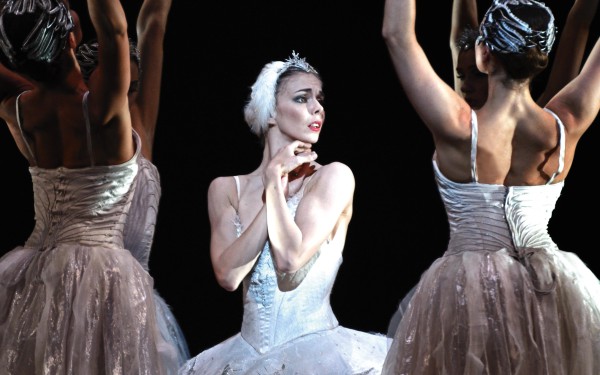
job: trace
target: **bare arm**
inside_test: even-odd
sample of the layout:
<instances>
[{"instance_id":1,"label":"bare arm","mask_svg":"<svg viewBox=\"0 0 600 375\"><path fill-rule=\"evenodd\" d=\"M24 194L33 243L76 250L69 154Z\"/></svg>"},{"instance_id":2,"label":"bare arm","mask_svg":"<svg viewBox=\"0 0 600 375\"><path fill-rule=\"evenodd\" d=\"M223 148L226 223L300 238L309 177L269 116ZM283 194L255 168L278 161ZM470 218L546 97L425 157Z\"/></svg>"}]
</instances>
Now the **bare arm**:
<instances>
[{"instance_id":1,"label":"bare arm","mask_svg":"<svg viewBox=\"0 0 600 375\"><path fill-rule=\"evenodd\" d=\"M304 163L310 162L316 158L316 154L309 152L294 154L295 150L304 147L301 142L296 141L281 150L271 161L265 171L260 191L243 194L236 206L236 190L233 177L221 177L214 180L209 187L208 198L209 217L211 225L211 259L216 278L220 285L227 290L234 291L252 269L267 240L269 241L277 269L286 272L290 271L290 265L299 267L308 261L317 250L318 245L307 251L302 245L303 239L309 239L314 237L301 235L303 230L295 223L288 209L285 193L288 180L287 176L289 172ZM241 235L237 237L234 223L237 218L239 206L243 206L246 212L256 209L256 214L251 222L244 229ZM324 222L313 217L313 225ZM326 225L321 225L320 231L326 231ZM264 205L261 196L263 192L262 186L264 186ZM318 235L323 238L323 242L328 234ZM306 194L301 204L307 199Z\"/></svg>"},{"instance_id":2,"label":"bare arm","mask_svg":"<svg viewBox=\"0 0 600 375\"><path fill-rule=\"evenodd\" d=\"M127 94L130 82L129 45L127 30L127 21L123 9L119 0L88 0L88 6L90 17L96 33L99 45L99 62L95 73L91 78L89 83L90 89L90 111L101 124L108 124L117 119L119 123L125 122L130 124Z\"/></svg>"},{"instance_id":3,"label":"bare arm","mask_svg":"<svg viewBox=\"0 0 600 375\"><path fill-rule=\"evenodd\" d=\"M0 116L6 124L21 154L30 162L30 166L35 164L30 158L30 154L20 133L20 130L16 122L16 118L15 99L21 92L34 89L35 86L25 78L21 76L0 64Z\"/></svg>"},{"instance_id":4,"label":"bare arm","mask_svg":"<svg viewBox=\"0 0 600 375\"><path fill-rule=\"evenodd\" d=\"M270 245L276 267L279 272L292 273L298 270L308 262L331 233L342 212L343 206L348 204L348 199L353 193L354 183L352 175L346 168L346 179L339 170L343 170L343 164L335 164L321 167L306 185L303 197L297 210L295 218L290 215L286 200L286 191L289 179L289 172L302 164L311 162L316 159L317 155L309 149L299 152L305 147L310 147L310 145L295 141L279 150L269 163L264 173L265 198L267 215L267 221ZM335 192L330 190L337 179L339 189Z\"/></svg>"},{"instance_id":5,"label":"bare arm","mask_svg":"<svg viewBox=\"0 0 600 375\"><path fill-rule=\"evenodd\" d=\"M595 44L586 61L579 75L570 82L551 99L547 105L547 107L556 113L561 119L565 125L568 137L566 141L573 140L575 144L593 122L597 116L600 109L600 39L597 39Z\"/></svg>"},{"instance_id":6,"label":"bare arm","mask_svg":"<svg viewBox=\"0 0 600 375\"><path fill-rule=\"evenodd\" d=\"M294 218L290 214L282 195L278 194L274 197L267 192L267 219L269 231L269 237L275 263L278 271L286 273L294 273L304 266L316 253L322 245L331 235L347 208L352 206L355 182L352 172L346 165L339 163L333 163L322 167L317 171L309 185L307 186ZM272 202L277 199L284 200Z\"/></svg>"},{"instance_id":7,"label":"bare arm","mask_svg":"<svg viewBox=\"0 0 600 375\"><path fill-rule=\"evenodd\" d=\"M245 277L251 270L267 240L266 211L263 204L252 221L244 230L240 237L237 237L235 223L237 216L236 208L233 203L238 200L232 195L236 193L235 184L232 177L218 177L210 184L208 192L208 211L211 229L210 248L210 254L214 273L218 283L225 289L229 291L236 290Z\"/></svg>"},{"instance_id":8,"label":"bare arm","mask_svg":"<svg viewBox=\"0 0 600 375\"><path fill-rule=\"evenodd\" d=\"M8 99L16 97L20 93L27 90L31 90L34 86L25 78L7 68L2 64L0 64L0 104L0 116L6 120L9 113L13 113L14 108L12 107L13 101ZM7 101L10 102L10 108L7 108Z\"/></svg>"},{"instance_id":9,"label":"bare arm","mask_svg":"<svg viewBox=\"0 0 600 375\"><path fill-rule=\"evenodd\" d=\"M415 0L386 0L385 4L382 34L387 46L394 67L405 93L416 111L425 124L433 134L439 152L440 141L458 138L462 139L470 138L470 109L467 103L449 86L437 75L418 41L415 33L416 9Z\"/></svg>"},{"instance_id":10,"label":"bare arm","mask_svg":"<svg viewBox=\"0 0 600 375\"><path fill-rule=\"evenodd\" d=\"M164 42L168 17L173 0L144 0L138 16L136 25L137 35L137 44L140 51L140 70L138 91L132 99L130 105L132 113L133 126L143 139L144 145L143 152L145 157L151 161L152 155L152 150L159 109L163 62Z\"/></svg>"},{"instance_id":11,"label":"bare arm","mask_svg":"<svg viewBox=\"0 0 600 375\"><path fill-rule=\"evenodd\" d=\"M590 28L598 7L599 0L575 0L573 5L568 14L564 29L561 34L560 38L546 87L544 91L540 96L536 102L541 106L545 106L552 97L578 74L580 69L588 39Z\"/></svg>"},{"instance_id":12,"label":"bare arm","mask_svg":"<svg viewBox=\"0 0 600 375\"><path fill-rule=\"evenodd\" d=\"M295 217L290 223L285 222L283 215L291 219L289 212L278 212L274 217L270 217L269 205L267 205L269 232L271 247L278 271L288 273L296 273L312 259L325 241L333 240L334 234L338 233L345 238L346 230L351 218L355 185L354 175L347 165L337 162L320 167L306 187L303 197L298 206ZM297 233L299 237L289 236L290 232ZM296 281L301 282L302 278Z\"/></svg>"},{"instance_id":13,"label":"bare arm","mask_svg":"<svg viewBox=\"0 0 600 375\"><path fill-rule=\"evenodd\" d=\"M458 56L460 51L456 44L458 39L463 31L468 27L477 28L479 23L478 20L478 12L476 0L453 0L451 24L450 37L449 43L452 56L454 83L455 90L457 90L459 86L456 71Z\"/></svg>"}]
</instances>

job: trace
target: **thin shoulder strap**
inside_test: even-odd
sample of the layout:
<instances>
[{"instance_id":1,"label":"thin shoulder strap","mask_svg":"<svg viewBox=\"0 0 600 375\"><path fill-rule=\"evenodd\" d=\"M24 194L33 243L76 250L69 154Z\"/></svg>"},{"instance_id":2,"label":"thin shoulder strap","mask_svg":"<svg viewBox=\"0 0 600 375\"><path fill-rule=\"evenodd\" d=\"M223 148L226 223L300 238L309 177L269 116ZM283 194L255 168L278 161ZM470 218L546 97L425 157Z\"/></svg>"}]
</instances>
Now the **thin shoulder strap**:
<instances>
[{"instance_id":1,"label":"thin shoulder strap","mask_svg":"<svg viewBox=\"0 0 600 375\"><path fill-rule=\"evenodd\" d=\"M471 169L471 178L473 182L478 182L477 167L476 163L477 155L478 126L477 116L474 110L471 110Z\"/></svg>"},{"instance_id":2,"label":"thin shoulder strap","mask_svg":"<svg viewBox=\"0 0 600 375\"><path fill-rule=\"evenodd\" d=\"M37 161L35 155L32 150L29 143L28 139L25 134L22 127L19 100L22 94L28 91L22 91L17 97L15 103L16 101L16 118L20 133L26 147L29 153L29 156L36 166L37 165Z\"/></svg>"},{"instance_id":3,"label":"thin shoulder strap","mask_svg":"<svg viewBox=\"0 0 600 375\"><path fill-rule=\"evenodd\" d=\"M237 176L233 176L234 180L236 184L237 196L237 202L236 207L234 207L235 210L237 214L237 223L240 225L236 225L238 232L238 237L241 233L241 223L239 220L239 209L240 199L241 193L239 176L235 175Z\"/></svg>"},{"instance_id":4,"label":"thin shoulder strap","mask_svg":"<svg viewBox=\"0 0 600 375\"><path fill-rule=\"evenodd\" d=\"M88 150L90 158L90 166L95 166L95 161L93 157L93 152L91 134L91 127L89 115L88 104L88 99L89 91L86 91L83 97L83 112L85 121L87 136L87 142Z\"/></svg>"},{"instance_id":5,"label":"thin shoulder strap","mask_svg":"<svg viewBox=\"0 0 600 375\"><path fill-rule=\"evenodd\" d=\"M237 197L238 198L237 207L234 207L236 214L234 220L234 224L236 232L236 236L238 237L242 234L243 230L243 226L239 215L239 211L240 189L240 184L239 177L237 176L233 176L235 183L236 183Z\"/></svg>"},{"instance_id":6,"label":"thin shoulder strap","mask_svg":"<svg viewBox=\"0 0 600 375\"><path fill-rule=\"evenodd\" d=\"M553 173L553 174L546 184L551 184L557 175L561 173L564 169L565 147L565 134L564 125L557 115L554 112L547 108L544 108L544 110L551 114L556 120L559 134L559 156L558 167L557 171Z\"/></svg>"},{"instance_id":7,"label":"thin shoulder strap","mask_svg":"<svg viewBox=\"0 0 600 375\"><path fill-rule=\"evenodd\" d=\"M240 195L240 186L239 177L237 176L233 176L234 179L236 184L237 194L238 201L239 203Z\"/></svg>"}]
</instances>

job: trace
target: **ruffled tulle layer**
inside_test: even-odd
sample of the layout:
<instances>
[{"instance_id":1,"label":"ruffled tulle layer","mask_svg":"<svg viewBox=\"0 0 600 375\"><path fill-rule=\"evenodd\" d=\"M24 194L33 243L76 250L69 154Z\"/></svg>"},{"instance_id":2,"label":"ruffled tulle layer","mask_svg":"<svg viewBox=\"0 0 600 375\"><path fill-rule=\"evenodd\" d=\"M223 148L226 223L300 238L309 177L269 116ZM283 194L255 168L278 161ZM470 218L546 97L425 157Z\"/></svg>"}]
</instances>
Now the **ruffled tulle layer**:
<instances>
[{"instance_id":1,"label":"ruffled tulle layer","mask_svg":"<svg viewBox=\"0 0 600 375\"><path fill-rule=\"evenodd\" d=\"M42 251L20 247L4 255L0 260L0 357L3 371L9 374L71 374L75 375L128 374L172 374L177 372L176 350L162 339L158 329L152 279L128 251L64 244L58 247Z\"/></svg>"},{"instance_id":2,"label":"ruffled tulle layer","mask_svg":"<svg viewBox=\"0 0 600 375\"><path fill-rule=\"evenodd\" d=\"M339 326L333 329L306 335L273 349L261 355L238 334L219 344L201 353L189 361L180 371L180 375L197 375L216 374L220 375L247 374L276 375L291 374L315 375L332 374L340 375L359 374L380 374L383 361L387 351L387 341L384 335L366 333Z\"/></svg>"},{"instance_id":3,"label":"ruffled tulle layer","mask_svg":"<svg viewBox=\"0 0 600 375\"><path fill-rule=\"evenodd\" d=\"M181 367L186 361L190 359L190 355L188 345L182 330L174 314L170 307L163 298L159 295L157 290L155 289L154 294L154 298L156 305L156 314L160 333L162 337L167 345L168 350L173 350L170 348L175 348L176 361L178 365L177 367Z\"/></svg>"},{"instance_id":4,"label":"ruffled tulle layer","mask_svg":"<svg viewBox=\"0 0 600 375\"><path fill-rule=\"evenodd\" d=\"M575 254L553 249L525 249L519 256L511 256L504 250L496 252L472 251L446 255L438 260L424 273L400 322L384 366L384 374L448 374L511 374L600 375L600 281Z\"/></svg>"}]
</instances>

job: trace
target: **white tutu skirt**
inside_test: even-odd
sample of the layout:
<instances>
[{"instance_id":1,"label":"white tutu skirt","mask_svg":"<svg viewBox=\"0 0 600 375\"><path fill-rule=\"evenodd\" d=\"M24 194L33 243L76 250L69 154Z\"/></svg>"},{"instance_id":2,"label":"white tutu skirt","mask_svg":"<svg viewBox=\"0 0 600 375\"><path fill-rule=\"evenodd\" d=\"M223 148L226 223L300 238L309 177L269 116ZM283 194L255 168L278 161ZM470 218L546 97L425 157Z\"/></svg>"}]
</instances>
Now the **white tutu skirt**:
<instances>
[{"instance_id":1,"label":"white tutu skirt","mask_svg":"<svg viewBox=\"0 0 600 375\"><path fill-rule=\"evenodd\" d=\"M192 358L180 371L180 375L236 375L241 374L282 375L286 374L323 375L380 374L383 361L387 351L387 343L385 335L367 333L338 326L334 329L322 331L306 335L272 349L265 353L259 353L238 334Z\"/></svg>"}]
</instances>

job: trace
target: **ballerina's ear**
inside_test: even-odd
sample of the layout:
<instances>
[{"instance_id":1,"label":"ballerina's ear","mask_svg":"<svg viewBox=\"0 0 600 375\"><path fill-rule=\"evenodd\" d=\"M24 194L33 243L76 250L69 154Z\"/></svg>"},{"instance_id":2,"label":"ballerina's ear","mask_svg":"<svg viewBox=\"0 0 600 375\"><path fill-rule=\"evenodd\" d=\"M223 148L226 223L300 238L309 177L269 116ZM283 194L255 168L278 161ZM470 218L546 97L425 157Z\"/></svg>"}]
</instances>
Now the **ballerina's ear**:
<instances>
[{"instance_id":1,"label":"ballerina's ear","mask_svg":"<svg viewBox=\"0 0 600 375\"><path fill-rule=\"evenodd\" d=\"M484 43L477 43L475 47L475 51L476 63L478 69L482 72L488 74L489 70L489 66L491 59L492 55L489 47Z\"/></svg>"}]
</instances>

